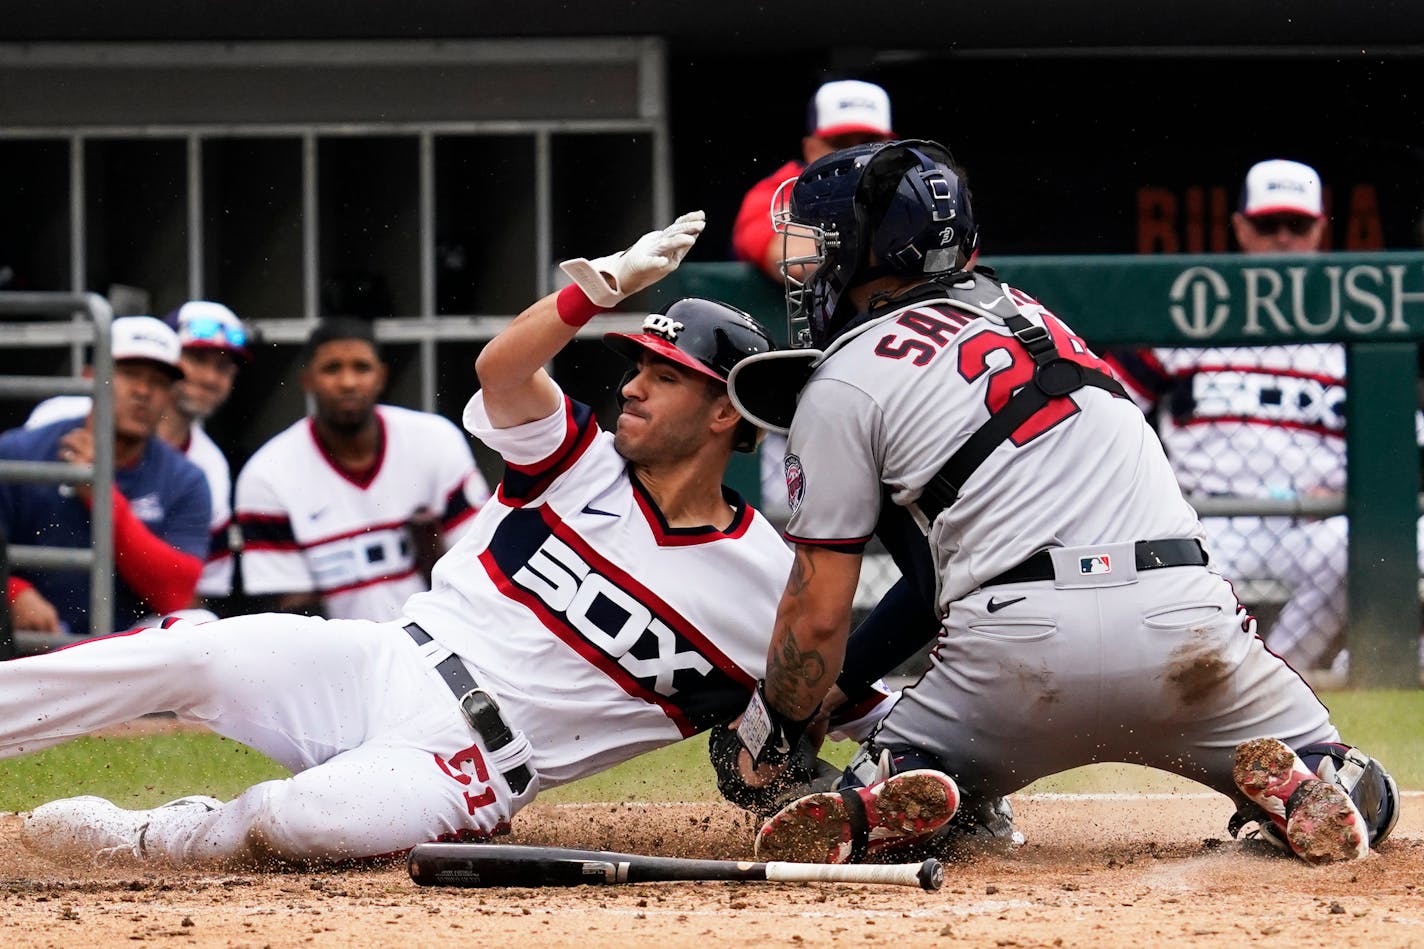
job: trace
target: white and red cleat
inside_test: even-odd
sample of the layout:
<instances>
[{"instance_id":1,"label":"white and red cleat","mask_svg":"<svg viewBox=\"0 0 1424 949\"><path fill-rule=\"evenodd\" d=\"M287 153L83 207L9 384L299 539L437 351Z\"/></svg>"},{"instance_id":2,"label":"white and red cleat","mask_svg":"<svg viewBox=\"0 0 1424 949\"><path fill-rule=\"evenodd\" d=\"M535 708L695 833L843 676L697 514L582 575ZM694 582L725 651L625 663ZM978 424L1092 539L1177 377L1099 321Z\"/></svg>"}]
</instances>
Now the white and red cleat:
<instances>
[{"instance_id":1,"label":"white and red cleat","mask_svg":"<svg viewBox=\"0 0 1424 949\"><path fill-rule=\"evenodd\" d=\"M959 790L951 777L936 771L924 769L895 774L868 787L810 794L792 802L767 820L756 837L755 854L759 860L839 864L859 862L888 850L919 842L945 827L953 817L959 805Z\"/></svg>"},{"instance_id":2,"label":"white and red cleat","mask_svg":"<svg viewBox=\"0 0 1424 949\"><path fill-rule=\"evenodd\" d=\"M1263 809L1297 856L1309 863L1323 863L1363 858L1369 854L1369 832L1358 809L1344 790L1312 772L1289 746L1275 738L1256 738L1236 746L1233 779L1241 792Z\"/></svg>"}]
</instances>

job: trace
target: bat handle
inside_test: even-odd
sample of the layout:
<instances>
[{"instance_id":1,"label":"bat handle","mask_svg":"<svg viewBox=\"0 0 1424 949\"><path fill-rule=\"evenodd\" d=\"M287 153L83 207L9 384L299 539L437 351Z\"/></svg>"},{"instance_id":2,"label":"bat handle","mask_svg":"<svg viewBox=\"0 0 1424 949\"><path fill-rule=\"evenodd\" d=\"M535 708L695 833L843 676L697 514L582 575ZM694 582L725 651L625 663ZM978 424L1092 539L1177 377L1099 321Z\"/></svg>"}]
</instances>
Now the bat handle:
<instances>
[{"instance_id":1,"label":"bat handle","mask_svg":"<svg viewBox=\"0 0 1424 949\"><path fill-rule=\"evenodd\" d=\"M942 886L944 877L942 864L936 858L930 858L919 864L875 865L856 864L839 865L781 862L766 863L766 879L775 882L838 882L918 886L929 891L937 890Z\"/></svg>"}]
</instances>

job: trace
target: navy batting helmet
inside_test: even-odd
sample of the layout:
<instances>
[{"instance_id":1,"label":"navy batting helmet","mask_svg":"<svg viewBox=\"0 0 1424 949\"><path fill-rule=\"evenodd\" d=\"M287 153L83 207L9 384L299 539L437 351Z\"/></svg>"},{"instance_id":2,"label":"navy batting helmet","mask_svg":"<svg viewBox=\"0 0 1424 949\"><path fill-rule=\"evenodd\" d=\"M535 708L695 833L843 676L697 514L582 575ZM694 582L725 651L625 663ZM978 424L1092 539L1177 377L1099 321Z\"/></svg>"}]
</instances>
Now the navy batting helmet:
<instances>
[{"instance_id":1,"label":"navy batting helmet","mask_svg":"<svg viewBox=\"0 0 1424 949\"><path fill-rule=\"evenodd\" d=\"M817 246L816 255L783 260L792 337L798 345L826 346L847 328L857 314L846 298L847 290L891 273L909 278L950 273L965 266L976 250L978 238L967 187L947 149L932 141L909 140L856 146L835 152L810 164L796 180L776 224L782 234L812 238ZM803 280L794 275L800 266L811 271Z\"/></svg>"},{"instance_id":2,"label":"navy batting helmet","mask_svg":"<svg viewBox=\"0 0 1424 949\"><path fill-rule=\"evenodd\" d=\"M746 357L775 349L775 343L762 325L747 313L727 304L699 297L689 297L674 301L646 317L639 333L605 333L604 344L635 363L643 352L648 352L725 383L734 366ZM739 428L735 449L748 452L755 450L756 428L745 421Z\"/></svg>"}]
</instances>

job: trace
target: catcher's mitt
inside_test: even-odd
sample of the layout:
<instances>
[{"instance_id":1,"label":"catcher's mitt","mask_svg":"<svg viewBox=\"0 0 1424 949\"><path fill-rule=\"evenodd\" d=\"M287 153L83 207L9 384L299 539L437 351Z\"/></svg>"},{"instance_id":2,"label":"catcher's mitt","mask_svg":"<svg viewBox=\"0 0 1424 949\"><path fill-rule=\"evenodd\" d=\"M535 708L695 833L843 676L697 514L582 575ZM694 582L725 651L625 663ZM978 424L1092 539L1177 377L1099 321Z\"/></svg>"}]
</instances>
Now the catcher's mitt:
<instances>
[{"instance_id":1,"label":"catcher's mitt","mask_svg":"<svg viewBox=\"0 0 1424 949\"><path fill-rule=\"evenodd\" d=\"M762 817L769 817L790 801L816 791L829 790L842 771L819 757L813 740L805 734L800 738L785 767L775 779L767 785L755 787L748 784L743 777L738 762L743 746L735 730L726 723L711 728L708 741L709 757L717 776L718 789L725 799Z\"/></svg>"}]
</instances>

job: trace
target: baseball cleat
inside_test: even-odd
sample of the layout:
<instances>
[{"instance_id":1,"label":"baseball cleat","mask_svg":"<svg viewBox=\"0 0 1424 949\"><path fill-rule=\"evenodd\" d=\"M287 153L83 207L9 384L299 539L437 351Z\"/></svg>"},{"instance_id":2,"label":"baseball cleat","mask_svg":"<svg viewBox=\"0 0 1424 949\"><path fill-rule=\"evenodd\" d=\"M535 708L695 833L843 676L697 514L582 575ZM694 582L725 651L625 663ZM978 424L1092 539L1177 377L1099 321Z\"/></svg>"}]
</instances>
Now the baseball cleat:
<instances>
[{"instance_id":1,"label":"baseball cleat","mask_svg":"<svg viewBox=\"0 0 1424 949\"><path fill-rule=\"evenodd\" d=\"M223 804L215 798L200 796L184 797L149 810L129 810L121 808L106 799L94 796L82 796L54 801L36 808L24 817L21 830L21 841L32 851L56 858L90 857L99 860L141 859L145 857L143 837L156 810L168 808L201 806L208 812Z\"/></svg>"},{"instance_id":2,"label":"baseball cleat","mask_svg":"<svg viewBox=\"0 0 1424 949\"><path fill-rule=\"evenodd\" d=\"M1369 853L1368 831L1359 810L1342 789L1312 772L1289 746L1274 738L1259 738L1238 744L1235 753L1233 779L1243 794L1267 812L1272 823L1296 855L1311 864L1363 858Z\"/></svg>"},{"instance_id":3,"label":"baseball cleat","mask_svg":"<svg viewBox=\"0 0 1424 949\"><path fill-rule=\"evenodd\" d=\"M868 787L810 794L793 802L767 820L758 833L754 851L759 860L841 864L861 861L890 849L919 842L941 829L953 818L959 803L958 787L950 777L934 770L913 770L891 776Z\"/></svg>"}]
</instances>

